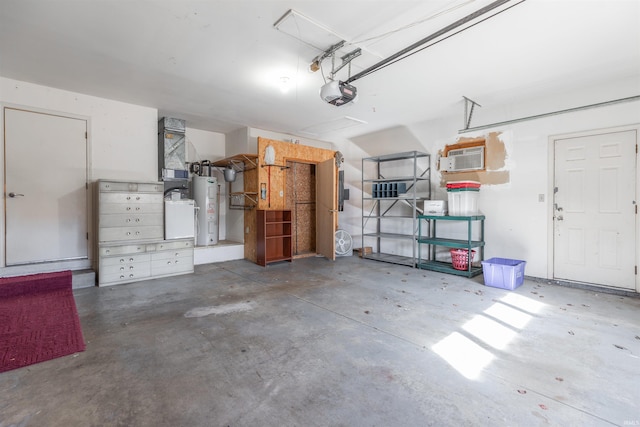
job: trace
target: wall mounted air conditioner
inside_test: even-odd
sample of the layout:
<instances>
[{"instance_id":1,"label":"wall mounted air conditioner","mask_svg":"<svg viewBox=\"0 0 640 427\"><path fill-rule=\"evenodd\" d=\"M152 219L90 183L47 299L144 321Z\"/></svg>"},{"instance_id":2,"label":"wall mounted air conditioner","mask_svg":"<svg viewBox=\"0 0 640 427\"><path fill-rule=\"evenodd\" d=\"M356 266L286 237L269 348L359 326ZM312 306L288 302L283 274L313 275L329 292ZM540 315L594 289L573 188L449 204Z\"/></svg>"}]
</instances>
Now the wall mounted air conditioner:
<instances>
[{"instance_id":1,"label":"wall mounted air conditioner","mask_svg":"<svg viewBox=\"0 0 640 427\"><path fill-rule=\"evenodd\" d=\"M480 146L478 147L472 147L468 148L451 150L447 153L447 157L440 157L440 171L455 172L474 170L484 170L484 146Z\"/></svg>"}]
</instances>

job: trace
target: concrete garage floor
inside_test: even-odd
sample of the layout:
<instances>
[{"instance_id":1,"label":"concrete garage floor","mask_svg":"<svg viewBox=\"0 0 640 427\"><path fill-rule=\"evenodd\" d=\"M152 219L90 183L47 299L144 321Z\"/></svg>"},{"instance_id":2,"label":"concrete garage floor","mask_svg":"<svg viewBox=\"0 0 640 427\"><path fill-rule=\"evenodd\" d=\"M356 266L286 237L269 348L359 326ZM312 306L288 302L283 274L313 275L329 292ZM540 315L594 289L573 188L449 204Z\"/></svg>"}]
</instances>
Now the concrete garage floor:
<instances>
[{"instance_id":1,"label":"concrete garage floor","mask_svg":"<svg viewBox=\"0 0 640 427\"><path fill-rule=\"evenodd\" d=\"M608 294L529 281L513 292L482 286L482 276L470 279L348 257L331 262L319 257L262 267L243 260L197 266L196 274L111 287L78 289L75 294L87 348L85 352L0 374L0 426L449 426L458 425L515 426L581 426L640 425L640 298Z\"/></svg>"}]
</instances>

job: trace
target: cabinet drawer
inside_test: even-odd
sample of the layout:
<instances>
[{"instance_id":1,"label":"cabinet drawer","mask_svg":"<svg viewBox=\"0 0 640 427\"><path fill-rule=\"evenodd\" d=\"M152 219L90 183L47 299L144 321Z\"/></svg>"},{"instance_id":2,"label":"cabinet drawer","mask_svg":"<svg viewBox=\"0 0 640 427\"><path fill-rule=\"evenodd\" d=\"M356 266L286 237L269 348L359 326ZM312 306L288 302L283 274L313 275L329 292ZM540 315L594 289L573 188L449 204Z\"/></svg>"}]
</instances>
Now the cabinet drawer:
<instances>
[{"instance_id":1,"label":"cabinet drawer","mask_svg":"<svg viewBox=\"0 0 640 427\"><path fill-rule=\"evenodd\" d=\"M122 215L130 214L141 215L154 214L158 214L162 215L164 211L164 205L161 203L102 203L100 206L100 215L124 214Z\"/></svg>"},{"instance_id":2,"label":"cabinet drawer","mask_svg":"<svg viewBox=\"0 0 640 427\"><path fill-rule=\"evenodd\" d=\"M133 214L106 214L100 215L99 220L100 227L127 227L150 226L163 226L164 222L162 214Z\"/></svg>"},{"instance_id":3,"label":"cabinet drawer","mask_svg":"<svg viewBox=\"0 0 640 427\"><path fill-rule=\"evenodd\" d=\"M177 249L175 250L171 250L160 252L155 252L151 254L151 259L152 261L172 260L180 258L193 258L193 249Z\"/></svg>"},{"instance_id":4,"label":"cabinet drawer","mask_svg":"<svg viewBox=\"0 0 640 427\"><path fill-rule=\"evenodd\" d=\"M146 253L141 253L137 254L124 254L120 256L105 257L100 259L100 263L101 271L103 267L104 268L124 266L131 264L148 263L150 260L150 254ZM115 270L120 271L119 268Z\"/></svg>"},{"instance_id":5,"label":"cabinet drawer","mask_svg":"<svg viewBox=\"0 0 640 427\"><path fill-rule=\"evenodd\" d=\"M111 257L101 258L99 272L99 285L102 286L109 284L123 283L140 279L149 278L151 274L150 254L137 254L135 255L126 255L118 257Z\"/></svg>"},{"instance_id":6,"label":"cabinet drawer","mask_svg":"<svg viewBox=\"0 0 640 427\"><path fill-rule=\"evenodd\" d=\"M124 245L122 246L101 246L99 249L99 255L102 257L107 256L111 256L125 254L130 254L143 253L147 250L145 245Z\"/></svg>"},{"instance_id":7,"label":"cabinet drawer","mask_svg":"<svg viewBox=\"0 0 640 427\"><path fill-rule=\"evenodd\" d=\"M161 208L164 206L162 193L137 193L115 192L111 193L107 192L101 192L99 196L100 208L101 212L105 208L107 204L121 204L137 206L143 204L158 204Z\"/></svg>"},{"instance_id":8,"label":"cabinet drawer","mask_svg":"<svg viewBox=\"0 0 640 427\"><path fill-rule=\"evenodd\" d=\"M124 241L156 239L163 239L164 235L164 226L134 226L132 227L111 227L113 228L105 227L99 229L99 238L101 242L118 241Z\"/></svg>"},{"instance_id":9,"label":"cabinet drawer","mask_svg":"<svg viewBox=\"0 0 640 427\"><path fill-rule=\"evenodd\" d=\"M99 210L100 215L107 214L163 214L163 203L147 203L143 204L137 203L101 203Z\"/></svg>"},{"instance_id":10,"label":"cabinet drawer","mask_svg":"<svg viewBox=\"0 0 640 427\"><path fill-rule=\"evenodd\" d=\"M193 257L183 257L174 259L151 260L151 271L153 276L157 276L188 272L193 272L194 268L193 261Z\"/></svg>"},{"instance_id":11,"label":"cabinet drawer","mask_svg":"<svg viewBox=\"0 0 640 427\"><path fill-rule=\"evenodd\" d=\"M166 275L178 273L193 272L194 268L193 254L194 254L192 246L191 248L173 249L165 250L151 253L151 271L153 276L160 275ZM156 245L159 246L168 244L171 245L180 242L167 242ZM190 242L181 242L184 243L192 243Z\"/></svg>"},{"instance_id":12,"label":"cabinet drawer","mask_svg":"<svg viewBox=\"0 0 640 427\"><path fill-rule=\"evenodd\" d=\"M151 182L145 183L125 182L111 181L100 181L99 186L99 190L102 192L114 191L115 192L158 192L162 193L164 190L162 183L153 183Z\"/></svg>"},{"instance_id":13,"label":"cabinet drawer","mask_svg":"<svg viewBox=\"0 0 640 427\"><path fill-rule=\"evenodd\" d=\"M99 277L99 286L103 286L129 282L137 280L146 279L150 278L150 269L148 268L145 270L140 270L121 272L100 272ZM149 266L147 263L147 267Z\"/></svg>"},{"instance_id":14,"label":"cabinet drawer","mask_svg":"<svg viewBox=\"0 0 640 427\"><path fill-rule=\"evenodd\" d=\"M193 248L194 244L193 238L188 240L164 241L163 242L151 245L147 245L147 251L160 251L169 250L184 249Z\"/></svg>"}]
</instances>

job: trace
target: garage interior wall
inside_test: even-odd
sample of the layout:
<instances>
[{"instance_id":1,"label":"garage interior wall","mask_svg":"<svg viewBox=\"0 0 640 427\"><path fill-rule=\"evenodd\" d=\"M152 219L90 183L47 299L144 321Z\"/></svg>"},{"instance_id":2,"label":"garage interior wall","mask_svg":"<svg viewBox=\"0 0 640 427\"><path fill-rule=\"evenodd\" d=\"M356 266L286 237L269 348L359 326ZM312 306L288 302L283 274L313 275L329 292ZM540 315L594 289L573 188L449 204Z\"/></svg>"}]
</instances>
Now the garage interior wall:
<instances>
[{"instance_id":1,"label":"garage interior wall","mask_svg":"<svg viewBox=\"0 0 640 427\"><path fill-rule=\"evenodd\" d=\"M400 151L419 150L432 154L432 179L435 184L441 180L435 168L435 153L462 136L472 138L485 136L492 132L499 132L506 149L506 167L511 175L509 183L482 187L478 205L486 217L486 257L501 256L527 260L527 275L549 279L549 204L553 200L550 193L549 140L552 136L590 130L639 125L640 102L634 101L459 134L462 123L461 117L449 117L386 130L346 140L329 142L300 140L302 144L314 144L341 151L344 157L345 184L352 194L338 218L339 226L349 232L357 243L361 232L361 157ZM141 180L157 180L157 127L158 113L156 109L66 91L0 77L0 102L4 106L19 106L27 109L75 114L88 117L90 153L89 164L91 181L103 178ZM472 126L482 125L640 94L639 79L629 79L595 87L587 92L565 93L559 90L557 98L547 98L525 104L514 103L506 106L484 107L475 113ZM193 130L190 134L195 145L202 147L212 143L215 148L210 152L203 148L197 148L212 156L222 149L222 135ZM290 136L249 128L245 133L249 142L260 134L284 140ZM446 192L434 184L434 198L446 198ZM0 244L0 259L4 260L4 244ZM0 240L4 238L3 220L0 224ZM225 139L225 152L229 143ZM218 153L218 159L226 154Z\"/></svg>"},{"instance_id":2,"label":"garage interior wall","mask_svg":"<svg viewBox=\"0 0 640 427\"><path fill-rule=\"evenodd\" d=\"M355 242L359 242L361 234L361 157L390 152L390 145L397 151L419 150L432 154L433 199L447 200L446 190L439 186L441 175L435 168L436 154L447 145L455 143L460 137L481 138L498 131L506 149L505 169L509 171L510 182L497 185L486 185L481 188L478 201L480 210L485 216L485 258L500 257L527 260L527 276L550 278L548 255L551 240L550 207L553 202L551 175L553 171L549 164L549 143L553 136L584 131L630 126L640 128L640 100L521 122L507 126L500 126L469 132L457 133L463 126L462 117L450 117L387 130L363 136L338 144L338 148L345 156L345 180L351 192L351 200L345 202L345 211L340 213L340 226L350 232ZM564 93L559 90L557 98L546 98L530 103L479 109L474 115L472 126L477 126L616 99L640 94L640 81L636 78L594 87L588 92Z\"/></svg>"}]
</instances>

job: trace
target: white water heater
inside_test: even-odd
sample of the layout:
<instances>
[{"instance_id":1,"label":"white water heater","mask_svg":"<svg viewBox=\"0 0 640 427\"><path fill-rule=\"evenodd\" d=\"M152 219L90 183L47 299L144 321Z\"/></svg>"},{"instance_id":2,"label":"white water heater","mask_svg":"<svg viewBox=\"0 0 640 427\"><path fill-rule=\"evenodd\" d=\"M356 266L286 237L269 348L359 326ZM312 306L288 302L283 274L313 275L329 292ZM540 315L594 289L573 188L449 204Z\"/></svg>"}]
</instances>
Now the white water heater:
<instances>
[{"instance_id":1,"label":"white water heater","mask_svg":"<svg viewBox=\"0 0 640 427\"><path fill-rule=\"evenodd\" d=\"M218 224L218 191L217 178L208 176L192 176L192 195L196 205L197 210L196 243L197 246L206 246L218 244L219 235Z\"/></svg>"}]
</instances>

